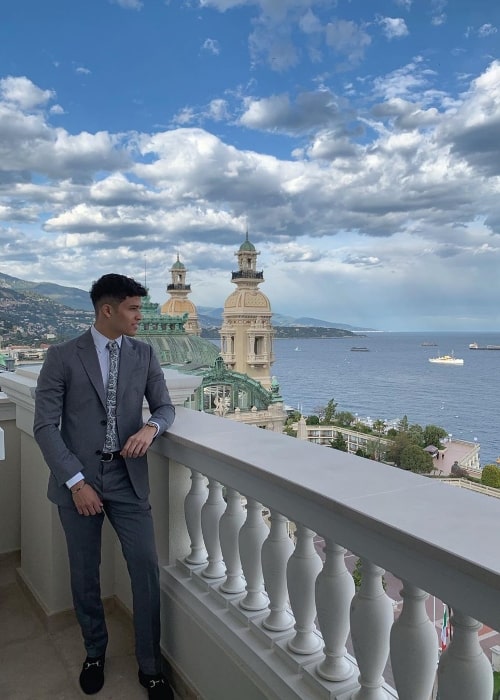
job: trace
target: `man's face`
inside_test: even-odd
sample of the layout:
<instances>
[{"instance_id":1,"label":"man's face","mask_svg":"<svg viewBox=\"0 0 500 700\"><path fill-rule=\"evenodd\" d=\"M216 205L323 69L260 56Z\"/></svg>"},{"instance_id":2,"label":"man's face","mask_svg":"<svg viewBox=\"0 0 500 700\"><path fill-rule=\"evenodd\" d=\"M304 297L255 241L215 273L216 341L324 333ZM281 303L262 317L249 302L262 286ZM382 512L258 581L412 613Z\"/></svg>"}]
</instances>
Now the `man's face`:
<instances>
[{"instance_id":1,"label":"man's face","mask_svg":"<svg viewBox=\"0 0 500 700\"><path fill-rule=\"evenodd\" d=\"M120 335L135 336L137 332L139 323L142 318L141 307L141 297L128 297L119 304L108 304L109 315L106 313L106 321L107 331L106 335L112 339L119 337Z\"/></svg>"}]
</instances>

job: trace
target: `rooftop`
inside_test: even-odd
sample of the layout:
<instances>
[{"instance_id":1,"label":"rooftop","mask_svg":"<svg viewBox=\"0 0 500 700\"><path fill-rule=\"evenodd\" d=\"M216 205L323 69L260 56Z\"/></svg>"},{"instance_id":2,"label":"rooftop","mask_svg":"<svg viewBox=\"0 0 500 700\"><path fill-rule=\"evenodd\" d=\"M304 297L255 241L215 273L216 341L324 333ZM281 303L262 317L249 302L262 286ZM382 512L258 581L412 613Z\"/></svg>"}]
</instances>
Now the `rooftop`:
<instances>
[{"instance_id":1,"label":"rooftop","mask_svg":"<svg viewBox=\"0 0 500 700\"><path fill-rule=\"evenodd\" d=\"M84 657L80 630L73 612L59 614L50 626L44 623L16 575L16 570L20 565L20 552L0 555L0 654L2 674L0 682L0 695L3 700L81 700L83 695L79 687L78 679ZM100 700L146 700L146 691L138 684L132 624L128 614L117 605L109 602L106 615L110 639L107 654L105 687L98 696Z\"/></svg>"}]
</instances>

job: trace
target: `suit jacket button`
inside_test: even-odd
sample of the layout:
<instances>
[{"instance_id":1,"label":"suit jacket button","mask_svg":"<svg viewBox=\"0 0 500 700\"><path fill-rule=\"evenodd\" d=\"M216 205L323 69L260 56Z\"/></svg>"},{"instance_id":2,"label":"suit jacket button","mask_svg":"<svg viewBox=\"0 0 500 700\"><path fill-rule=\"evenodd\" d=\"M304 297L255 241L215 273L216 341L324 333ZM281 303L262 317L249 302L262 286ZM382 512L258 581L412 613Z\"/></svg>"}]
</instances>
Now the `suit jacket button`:
<instances>
[{"instance_id":1,"label":"suit jacket button","mask_svg":"<svg viewBox=\"0 0 500 700\"><path fill-rule=\"evenodd\" d=\"M101 420L101 422L100 422L102 426L104 426L108 423L107 422L106 420Z\"/></svg>"}]
</instances>

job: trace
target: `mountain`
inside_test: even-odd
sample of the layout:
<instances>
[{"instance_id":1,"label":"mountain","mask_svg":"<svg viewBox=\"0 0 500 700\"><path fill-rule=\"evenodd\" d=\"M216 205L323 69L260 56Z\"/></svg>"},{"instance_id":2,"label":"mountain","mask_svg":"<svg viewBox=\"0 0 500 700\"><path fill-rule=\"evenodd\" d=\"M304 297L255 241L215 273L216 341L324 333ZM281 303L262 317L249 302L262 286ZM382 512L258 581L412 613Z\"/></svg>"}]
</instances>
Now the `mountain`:
<instances>
[{"instance_id":1,"label":"mountain","mask_svg":"<svg viewBox=\"0 0 500 700\"><path fill-rule=\"evenodd\" d=\"M48 282L33 282L14 277L0 272L0 308L2 319L10 324L22 325L28 322L36 325L36 334L40 334L42 321L47 326L61 330L61 319L64 317L76 323L77 327L81 329L81 324L93 319L93 310L88 292L74 287L68 287ZM326 321L310 317L294 317L273 313L272 320L273 326L293 329L309 328L338 329L353 332L373 330L340 323ZM202 329L221 328L223 315L223 307L213 307L197 306L198 316ZM64 322L65 336L70 330Z\"/></svg>"},{"instance_id":2,"label":"mountain","mask_svg":"<svg viewBox=\"0 0 500 700\"><path fill-rule=\"evenodd\" d=\"M348 330L354 332L374 330L370 328L352 326L344 323L331 322L314 318L304 317L297 318L289 316L282 315L278 313L273 313L272 318L272 323L274 327L297 327L336 328L343 330ZM197 306L200 323L202 327L219 327L222 323L223 307L213 307Z\"/></svg>"},{"instance_id":3,"label":"mountain","mask_svg":"<svg viewBox=\"0 0 500 700\"><path fill-rule=\"evenodd\" d=\"M23 293L30 293L48 298L57 303L75 310L94 311L90 300L89 293L78 288L62 286L54 283L46 282L37 283L16 278L0 272L0 289L9 289Z\"/></svg>"}]
</instances>

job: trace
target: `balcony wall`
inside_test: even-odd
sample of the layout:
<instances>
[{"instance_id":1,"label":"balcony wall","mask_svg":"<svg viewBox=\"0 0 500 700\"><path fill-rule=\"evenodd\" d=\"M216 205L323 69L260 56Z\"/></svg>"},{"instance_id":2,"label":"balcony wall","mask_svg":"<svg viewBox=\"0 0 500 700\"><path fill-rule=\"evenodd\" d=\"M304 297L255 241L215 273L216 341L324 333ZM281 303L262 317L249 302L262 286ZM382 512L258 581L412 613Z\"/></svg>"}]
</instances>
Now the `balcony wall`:
<instances>
[{"instance_id":1,"label":"balcony wall","mask_svg":"<svg viewBox=\"0 0 500 700\"><path fill-rule=\"evenodd\" d=\"M429 700L438 662L438 637L424 610L427 593L449 604L454 612L453 641L441 656L438 671L440 700L492 700L492 670L478 643L478 621L500 630L500 558L490 536L499 523L500 501L350 455L217 417L180 408L172 430L155 442L150 455L151 493L162 573L163 652L177 673L205 700L285 700L385 700L396 696L404 700ZM15 410L16 428L7 445L15 445L6 463L19 467L20 481L11 475L12 489L19 488L21 509L7 524L12 533L2 535L1 547L16 547L15 523L21 521L21 577L48 617L71 607L64 543L55 508L44 498L47 470L32 436L33 400L36 372L2 376L2 386ZM105 532L102 578L104 592L131 608L127 574L112 531ZM402 580L403 611L397 621L382 585L384 569ZM344 549L356 553L363 561L363 583L355 598L344 563ZM397 693L382 676L390 652ZM353 644L351 655L345 650L349 625ZM314 542L321 538L327 543L321 557ZM293 543L287 535L286 523L292 521ZM263 509L271 514L270 520L262 518Z\"/></svg>"}]
</instances>

